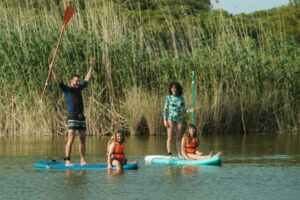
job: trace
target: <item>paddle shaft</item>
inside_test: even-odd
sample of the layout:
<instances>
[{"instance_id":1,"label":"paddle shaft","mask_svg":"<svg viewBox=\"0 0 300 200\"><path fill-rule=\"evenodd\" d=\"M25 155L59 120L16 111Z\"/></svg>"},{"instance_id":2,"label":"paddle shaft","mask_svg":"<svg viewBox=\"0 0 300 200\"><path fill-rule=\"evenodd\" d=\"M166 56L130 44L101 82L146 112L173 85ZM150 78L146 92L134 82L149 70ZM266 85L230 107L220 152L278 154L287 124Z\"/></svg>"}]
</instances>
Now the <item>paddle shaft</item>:
<instances>
[{"instance_id":1,"label":"paddle shaft","mask_svg":"<svg viewBox=\"0 0 300 200\"><path fill-rule=\"evenodd\" d=\"M40 102L41 101L42 101L45 94L45 93L48 83L49 80L52 72L54 61L55 61L58 50L61 40L62 36L64 31L65 25L63 25L62 28L58 43L57 44L56 50L55 51L54 56L51 63L51 67L48 74L45 84L44 88L41 98Z\"/></svg>"},{"instance_id":2,"label":"paddle shaft","mask_svg":"<svg viewBox=\"0 0 300 200\"><path fill-rule=\"evenodd\" d=\"M40 100L40 104L42 104L43 96L44 98L45 93L52 71L55 60L58 50L62 37L64 30L65 27L70 19L71 19L74 12L74 9L72 7L68 6L65 11L64 15L63 24L61 32L54 55L53 59L52 60L50 69L46 80L43 92Z\"/></svg>"},{"instance_id":3,"label":"paddle shaft","mask_svg":"<svg viewBox=\"0 0 300 200\"><path fill-rule=\"evenodd\" d=\"M194 102L194 90L195 80L194 79L195 75L193 70L192 75L192 108L194 108L195 107ZM194 121L194 111L192 114L192 124L194 125L195 124Z\"/></svg>"}]
</instances>

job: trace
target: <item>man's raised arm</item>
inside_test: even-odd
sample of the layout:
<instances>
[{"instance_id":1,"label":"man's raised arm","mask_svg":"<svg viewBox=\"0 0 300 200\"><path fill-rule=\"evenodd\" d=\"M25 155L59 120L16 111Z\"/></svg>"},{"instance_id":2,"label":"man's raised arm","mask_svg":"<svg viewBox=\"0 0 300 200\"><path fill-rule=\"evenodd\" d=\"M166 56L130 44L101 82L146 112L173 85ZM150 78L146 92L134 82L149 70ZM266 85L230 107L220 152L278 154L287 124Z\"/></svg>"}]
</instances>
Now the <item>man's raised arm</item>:
<instances>
[{"instance_id":1,"label":"man's raised arm","mask_svg":"<svg viewBox=\"0 0 300 200\"><path fill-rule=\"evenodd\" d=\"M88 73L87 72L86 76L84 80L88 82L90 80L93 68L94 64L94 60L96 59L92 58L90 60L90 67Z\"/></svg>"},{"instance_id":2,"label":"man's raised arm","mask_svg":"<svg viewBox=\"0 0 300 200\"><path fill-rule=\"evenodd\" d=\"M56 74L54 70L54 65L50 64L49 66L50 70L52 66L52 74L55 81L59 86L61 82L60 80Z\"/></svg>"}]
</instances>

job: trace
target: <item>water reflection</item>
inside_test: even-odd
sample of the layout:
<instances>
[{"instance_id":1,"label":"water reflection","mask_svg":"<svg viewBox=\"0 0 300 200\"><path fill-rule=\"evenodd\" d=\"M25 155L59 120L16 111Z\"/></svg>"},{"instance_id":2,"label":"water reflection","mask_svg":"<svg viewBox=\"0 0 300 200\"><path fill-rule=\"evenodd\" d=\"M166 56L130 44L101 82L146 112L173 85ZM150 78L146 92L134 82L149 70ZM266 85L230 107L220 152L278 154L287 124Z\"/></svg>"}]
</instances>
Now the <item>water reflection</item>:
<instances>
[{"instance_id":1,"label":"water reflection","mask_svg":"<svg viewBox=\"0 0 300 200\"><path fill-rule=\"evenodd\" d=\"M86 170L75 171L73 170L63 170L58 172L62 172L66 175L64 176L58 176L55 181L55 185L59 188L55 191L60 193L60 198L63 199L75 199L73 198L80 199L84 199L88 190L87 190L89 182L87 177L86 176ZM53 174L52 177L56 175L64 175L60 173L58 174ZM59 171L51 170L51 174L53 172L57 172Z\"/></svg>"},{"instance_id":2,"label":"water reflection","mask_svg":"<svg viewBox=\"0 0 300 200\"><path fill-rule=\"evenodd\" d=\"M197 166L185 166L181 168L181 174L198 174L199 172L199 167Z\"/></svg>"},{"instance_id":3,"label":"water reflection","mask_svg":"<svg viewBox=\"0 0 300 200\"><path fill-rule=\"evenodd\" d=\"M86 179L86 170L75 171L73 170L65 170L65 177L64 181L66 181L67 185L71 186L71 188L80 186L80 187L84 188L84 185L87 184Z\"/></svg>"},{"instance_id":4,"label":"water reflection","mask_svg":"<svg viewBox=\"0 0 300 200\"><path fill-rule=\"evenodd\" d=\"M73 170L67 170L69 169L65 170L66 172L66 177L70 177L70 178L78 176L78 174L74 174L74 172ZM83 176L86 175L86 170L80 170L79 173L79 176ZM79 172L78 171L75 171L75 172Z\"/></svg>"},{"instance_id":5,"label":"water reflection","mask_svg":"<svg viewBox=\"0 0 300 200\"><path fill-rule=\"evenodd\" d=\"M300 136L296 134L256 134L240 135L200 135L200 151L205 152L212 150L224 152L223 163L222 167L214 166L176 166L145 164L144 155L164 155L166 151L166 136L142 136L126 137L125 152L129 159L139 161L139 169L130 171L95 171L83 170L79 171L42 169L38 170L33 166L35 162L55 159L60 162L64 156L66 136L56 136L50 137L34 136L0 137L0 172L1 176L0 187L0 199L117 199L121 197L125 199L143 199L147 197L156 199L189 199L193 198L208 199L256 199L262 199L261 193L264 199L296 199L300 194L299 189L300 185L296 175L300 173ZM107 164L105 154L108 137L101 137L87 137L87 158L89 163ZM78 149L74 146L72 154L72 161L79 162L79 157ZM175 151L175 142L172 147ZM74 145L78 145L77 139Z\"/></svg>"},{"instance_id":6,"label":"water reflection","mask_svg":"<svg viewBox=\"0 0 300 200\"><path fill-rule=\"evenodd\" d=\"M225 156L225 161L227 156L237 155L242 156L269 155L275 155L286 154L284 155L297 154L300 152L300 138L299 134L245 134L241 135L237 134L228 134L224 135L199 135L200 145L200 151L206 153L213 149L216 152L223 151ZM64 157L65 145L68 137L63 136L19 136L7 137L0 137L0 157L7 157L30 156L43 156L49 160L56 159L58 161ZM139 136L127 136L125 147L125 152L126 156L149 155L166 155L166 135L154 136L141 135ZM87 143L86 148L87 160L90 157L97 157L104 158L106 151L106 144L110 137L100 136L88 136L86 143ZM79 157L79 153L77 148L79 140L75 140L72 152L72 159L75 163ZM175 151L175 143L174 141L171 148Z\"/></svg>"},{"instance_id":7,"label":"water reflection","mask_svg":"<svg viewBox=\"0 0 300 200\"><path fill-rule=\"evenodd\" d=\"M123 170L115 170L109 169L111 170L107 170L107 174L110 175L122 175L126 172Z\"/></svg>"},{"instance_id":8,"label":"water reflection","mask_svg":"<svg viewBox=\"0 0 300 200\"><path fill-rule=\"evenodd\" d=\"M109 181L116 182L120 182L120 180L124 177L122 176L126 173L125 172L124 170L116 171L118 170L107 170L107 174L106 179Z\"/></svg>"},{"instance_id":9,"label":"water reflection","mask_svg":"<svg viewBox=\"0 0 300 200\"><path fill-rule=\"evenodd\" d=\"M167 168L166 175L169 177L175 177L175 179L178 175L179 174L181 173L181 169L177 166L172 165L168 165ZM162 167L164 167L163 164Z\"/></svg>"},{"instance_id":10,"label":"water reflection","mask_svg":"<svg viewBox=\"0 0 300 200\"><path fill-rule=\"evenodd\" d=\"M212 165L206 166L205 165L201 166L178 166L170 165L166 166L166 172L167 176L173 177L171 176L178 177L178 175L198 175L202 173L204 173L204 174L208 172L217 171L222 167L220 166L216 166Z\"/></svg>"}]
</instances>

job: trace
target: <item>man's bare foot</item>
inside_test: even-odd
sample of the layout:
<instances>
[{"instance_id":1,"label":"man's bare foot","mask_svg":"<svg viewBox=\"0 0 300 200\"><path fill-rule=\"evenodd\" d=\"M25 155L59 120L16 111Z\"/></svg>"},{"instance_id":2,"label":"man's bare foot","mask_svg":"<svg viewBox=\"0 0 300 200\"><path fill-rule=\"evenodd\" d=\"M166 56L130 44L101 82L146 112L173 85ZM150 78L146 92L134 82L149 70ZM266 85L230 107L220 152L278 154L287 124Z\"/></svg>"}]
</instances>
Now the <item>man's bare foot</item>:
<instances>
[{"instance_id":1,"label":"man's bare foot","mask_svg":"<svg viewBox=\"0 0 300 200\"><path fill-rule=\"evenodd\" d=\"M179 159L184 159L182 155L180 153L178 156Z\"/></svg>"},{"instance_id":2,"label":"man's bare foot","mask_svg":"<svg viewBox=\"0 0 300 200\"><path fill-rule=\"evenodd\" d=\"M69 162L71 161L66 161L65 167L66 166L75 166Z\"/></svg>"},{"instance_id":3,"label":"man's bare foot","mask_svg":"<svg viewBox=\"0 0 300 200\"><path fill-rule=\"evenodd\" d=\"M224 154L221 152L217 152L219 153L215 154L216 157L220 157Z\"/></svg>"},{"instance_id":4,"label":"man's bare foot","mask_svg":"<svg viewBox=\"0 0 300 200\"><path fill-rule=\"evenodd\" d=\"M80 164L82 165L80 166L84 166L89 164L84 160L82 160Z\"/></svg>"}]
</instances>

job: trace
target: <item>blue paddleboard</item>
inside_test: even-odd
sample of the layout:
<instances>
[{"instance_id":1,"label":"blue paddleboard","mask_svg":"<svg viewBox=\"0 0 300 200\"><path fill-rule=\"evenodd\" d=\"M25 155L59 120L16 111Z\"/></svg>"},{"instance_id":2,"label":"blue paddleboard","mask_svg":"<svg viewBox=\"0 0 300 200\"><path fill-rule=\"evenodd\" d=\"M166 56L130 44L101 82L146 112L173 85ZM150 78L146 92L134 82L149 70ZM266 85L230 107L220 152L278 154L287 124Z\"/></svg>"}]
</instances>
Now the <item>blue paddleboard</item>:
<instances>
[{"instance_id":1,"label":"blue paddleboard","mask_svg":"<svg viewBox=\"0 0 300 200\"><path fill-rule=\"evenodd\" d=\"M65 162L59 162L47 161L45 162L38 162L34 165L38 168L56 169L73 170L107 170L107 165L101 165L91 164L82 166L78 163L72 164L75 166L65 166ZM138 167L136 163L133 163L129 164L123 165L123 169L126 170L133 169L137 169ZM115 165L114 167L113 165L113 169L116 169Z\"/></svg>"},{"instance_id":2,"label":"blue paddleboard","mask_svg":"<svg viewBox=\"0 0 300 200\"><path fill-rule=\"evenodd\" d=\"M145 159L146 163L160 164L177 165L221 165L222 163L222 159L219 157L215 156L208 159L198 160L185 160L174 157L170 160L169 158L168 160L168 156L158 155L148 155L150 156L146 156Z\"/></svg>"}]
</instances>

